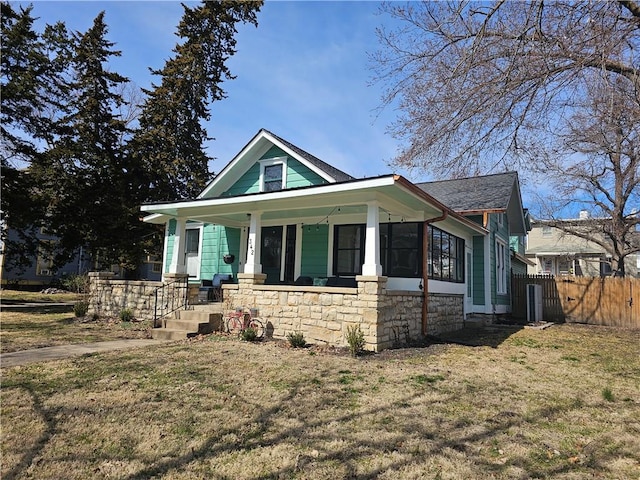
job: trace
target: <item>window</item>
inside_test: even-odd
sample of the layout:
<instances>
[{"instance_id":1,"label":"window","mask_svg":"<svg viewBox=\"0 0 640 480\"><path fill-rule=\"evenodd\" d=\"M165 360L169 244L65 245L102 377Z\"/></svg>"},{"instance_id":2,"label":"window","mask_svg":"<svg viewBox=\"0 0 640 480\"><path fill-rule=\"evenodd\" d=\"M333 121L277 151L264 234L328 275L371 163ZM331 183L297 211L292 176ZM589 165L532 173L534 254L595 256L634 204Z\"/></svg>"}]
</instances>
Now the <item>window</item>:
<instances>
[{"instance_id":1,"label":"window","mask_svg":"<svg viewBox=\"0 0 640 480\"><path fill-rule=\"evenodd\" d=\"M507 294L507 258L506 256L508 251L505 244L500 241L496 241L496 292L499 294Z\"/></svg>"},{"instance_id":2,"label":"window","mask_svg":"<svg viewBox=\"0 0 640 480\"><path fill-rule=\"evenodd\" d=\"M391 277L418 278L422 276L422 224L418 223L396 223L392 224L380 224L380 238L381 260L383 275Z\"/></svg>"},{"instance_id":3,"label":"window","mask_svg":"<svg viewBox=\"0 0 640 480\"><path fill-rule=\"evenodd\" d=\"M279 191L286 187L286 157L281 157L260 161L261 168L260 176L261 188L261 192L268 192Z\"/></svg>"},{"instance_id":4,"label":"window","mask_svg":"<svg viewBox=\"0 0 640 480\"><path fill-rule=\"evenodd\" d=\"M465 279L464 258L465 244L464 240L430 225L429 232L428 267L429 278L445 281L460 283L464 283Z\"/></svg>"},{"instance_id":5,"label":"window","mask_svg":"<svg viewBox=\"0 0 640 480\"><path fill-rule=\"evenodd\" d=\"M36 269L36 275L41 276L51 276L54 274L53 265L53 253L54 241L41 241L38 249Z\"/></svg>"},{"instance_id":6,"label":"window","mask_svg":"<svg viewBox=\"0 0 640 480\"><path fill-rule=\"evenodd\" d=\"M336 225L334 231L334 260L333 271L335 275L351 276L360 275L362 271L362 266L364 254L365 225L361 224L355 225Z\"/></svg>"},{"instance_id":7,"label":"window","mask_svg":"<svg viewBox=\"0 0 640 480\"><path fill-rule=\"evenodd\" d=\"M604 257L600 259L600 275L603 276L610 276L612 273L611 259Z\"/></svg>"},{"instance_id":8,"label":"window","mask_svg":"<svg viewBox=\"0 0 640 480\"><path fill-rule=\"evenodd\" d=\"M187 229L185 232L185 254L197 254L199 251L199 233L200 233L199 229Z\"/></svg>"},{"instance_id":9,"label":"window","mask_svg":"<svg viewBox=\"0 0 640 480\"><path fill-rule=\"evenodd\" d=\"M558 261L558 265L559 275L568 275L573 273L571 269L572 264L571 260L567 257L561 257Z\"/></svg>"},{"instance_id":10,"label":"window","mask_svg":"<svg viewBox=\"0 0 640 480\"><path fill-rule=\"evenodd\" d=\"M552 227L548 226L543 226L542 229L542 236L547 238L552 236Z\"/></svg>"},{"instance_id":11,"label":"window","mask_svg":"<svg viewBox=\"0 0 640 480\"><path fill-rule=\"evenodd\" d=\"M415 278L422 278L423 255L422 251L423 239L423 225L420 221L409 223L389 223L380 225L380 257L383 275L390 277ZM429 230L429 244L427 261L429 278L449 282L464 283L465 279L464 257L465 247L464 240L430 225ZM362 264L364 256L365 225L336 225L334 231L334 274L348 276L361 274Z\"/></svg>"}]
</instances>

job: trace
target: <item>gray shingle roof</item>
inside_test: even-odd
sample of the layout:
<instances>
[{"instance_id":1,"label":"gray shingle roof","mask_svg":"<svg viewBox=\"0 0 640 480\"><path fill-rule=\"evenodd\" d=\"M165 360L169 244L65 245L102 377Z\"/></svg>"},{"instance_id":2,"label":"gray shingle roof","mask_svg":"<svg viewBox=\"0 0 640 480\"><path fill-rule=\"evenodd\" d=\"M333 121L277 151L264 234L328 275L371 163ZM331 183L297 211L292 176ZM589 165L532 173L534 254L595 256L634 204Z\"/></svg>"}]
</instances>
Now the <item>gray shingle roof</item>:
<instances>
[{"instance_id":1,"label":"gray shingle roof","mask_svg":"<svg viewBox=\"0 0 640 480\"><path fill-rule=\"evenodd\" d=\"M270 131L264 129L262 130L272 136L309 162L325 172L336 180L336 182L340 182L354 180L355 178L344 172L332 166L300 148L275 134Z\"/></svg>"},{"instance_id":2,"label":"gray shingle roof","mask_svg":"<svg viewBox=\"0 0 640 480\"><path fill-rule=\"evenodd\" d=\"M514 186L518 181L517 171L508 172L490 175L440 181L417 183L416 185L434 198L458 212L485 210L507 210Z\"/></svg>"}]
</instances>

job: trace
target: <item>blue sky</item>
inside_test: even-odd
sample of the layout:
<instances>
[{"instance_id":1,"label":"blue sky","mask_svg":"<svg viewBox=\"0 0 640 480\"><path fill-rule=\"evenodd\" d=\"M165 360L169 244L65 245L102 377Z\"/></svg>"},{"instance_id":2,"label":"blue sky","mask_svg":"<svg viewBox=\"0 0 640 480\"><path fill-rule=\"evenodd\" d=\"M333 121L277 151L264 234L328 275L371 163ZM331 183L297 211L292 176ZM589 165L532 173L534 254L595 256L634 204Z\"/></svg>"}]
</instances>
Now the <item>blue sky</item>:
<instances>
[{"instance_id":1,"label":"blue sky","mask_svg":"<svg viewBox=\"0 0 640 480\"><path fill-rule=\"evenodd\" d=\"M389 109L378 115L376 109L380 105L381 85L370 86L371 72L367 55L379 48L374 29L389 19L378 13L379 2L333 1L278 1L268 0L258 14L258 27L241 26L237 37L237 54L227 63L236 79L224 83L229 97L212 105L212 119L207 125L208 134L216 139L208 144L208 154L216 158L209 168L217 173L261 128L265 128L357 178L398 172L410 178L409 174L387 164L396 151L397 142L384 132L395 113ZM111 2L99 1L66 2L35 1L33 15L41 18L35 27L40 30L43 24L64 21L69 29L84 32L90 27L96 15L103 10L109 30L107 37L123 55L112 62L112 68L142 87L148 88L154 79L149 73L149 68L161 69L178 40L174 33L182 14L181 3L172 1ZM424 175L412 180L428 180Z\"/></svg>"}]
</instances>

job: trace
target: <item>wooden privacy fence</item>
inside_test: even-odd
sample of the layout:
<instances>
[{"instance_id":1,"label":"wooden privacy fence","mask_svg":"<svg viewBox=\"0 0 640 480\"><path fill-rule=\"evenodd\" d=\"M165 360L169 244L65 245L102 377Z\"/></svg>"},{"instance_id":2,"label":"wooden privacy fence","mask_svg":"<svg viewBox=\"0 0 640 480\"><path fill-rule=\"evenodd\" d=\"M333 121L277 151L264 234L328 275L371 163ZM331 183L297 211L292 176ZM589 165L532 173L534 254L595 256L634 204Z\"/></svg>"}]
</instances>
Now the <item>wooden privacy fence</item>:
<instances>
[{"instance_id":1,"label":"wooden privacy fence","mask_svg":"<svg viewBox=\"0 0 640 480\"><path fill-rule=\"evenodd\" d=\"M514 275L512 277L512 314L514 318L527 319L527 285L536 284L541 286L542 294L543 320L547 321L581 323L632 328L640 328L640 279L628 277L623 278L601 277L584 277L566 276L556 277L544 275Z\"/></svg>"}]
</instances>

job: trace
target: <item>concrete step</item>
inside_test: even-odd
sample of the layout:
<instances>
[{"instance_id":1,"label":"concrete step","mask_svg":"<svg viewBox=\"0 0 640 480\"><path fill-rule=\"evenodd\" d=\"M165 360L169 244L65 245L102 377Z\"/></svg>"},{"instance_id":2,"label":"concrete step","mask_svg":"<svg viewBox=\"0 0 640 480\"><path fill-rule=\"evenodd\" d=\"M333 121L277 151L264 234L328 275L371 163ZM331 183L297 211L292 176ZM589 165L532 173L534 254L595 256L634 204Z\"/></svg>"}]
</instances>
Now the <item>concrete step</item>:
<instances>
[{"instance_id":1,"label":"concrete step","mask_svg":"<svg viewBox=\"0 0 640 480\"><path fill-rule=\"evenodd\" d=\"M156 328L152 330L152 338L162 340L181 340L185 339L189 336L189 332L183 330L168 328Z\"/></svg>"},{"instance_id":2,"label":"concrete step","mask_svg":"<svg viewBox=\"0 0 640 480\"><path fill-rule=\"evenodd\" d=\"M193 331L199 333L210 333L214 331L222 329L222 313L213 312L202 310L184 310L179 312L177 321L186 322L193 324ZM167 322L172 321L168 319Z\"/></svg>"},{"instance_id":3,"label":"concrete step","mask_svg":"<svg viewBox=\"0 0 640 480\"><path fill-rule=\"evenodd\" d=\"M217 331L223 331L223 325L222 312L213 312L209 309L183 310L177 311L173 317L167 317L164 321L164 328L156 328L152 330L152 338L156 339L177 340L200 334L208 334Z\"/></svg>"},{"instance_id":4,"label":"concrete step","mask_svg":"<svg viewBox=\"0 0 640 480\"><path fill-rule=\"evenodd\" d=\"M220 302L213 302L215 303L192 304L190 305L190 309L186 311L200 311L214 313L218 313L222 314L224 311L224 304Z\"/></svg>"}]
</instances>

